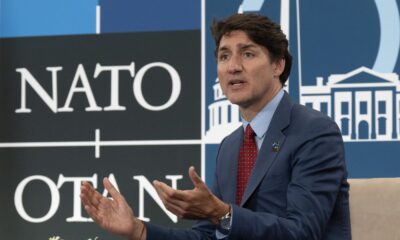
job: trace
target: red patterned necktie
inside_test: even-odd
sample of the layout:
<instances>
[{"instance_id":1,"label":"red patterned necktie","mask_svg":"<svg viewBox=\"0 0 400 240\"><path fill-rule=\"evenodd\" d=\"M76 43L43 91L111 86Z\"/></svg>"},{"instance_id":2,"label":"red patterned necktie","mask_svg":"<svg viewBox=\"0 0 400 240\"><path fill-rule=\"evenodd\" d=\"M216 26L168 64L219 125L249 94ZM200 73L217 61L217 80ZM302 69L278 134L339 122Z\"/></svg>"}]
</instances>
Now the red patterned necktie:
<instances>
[{"instance_id":1,"label":"red patterned necktie","mask_svg":"<svg viewBox=\"0 0 400 240\"><path fill-rule=\"evenodd\" d=\"M236 203L239 205L242 199L243 194L245 189L247 185L248 179L250 175L257 157L257 153L258 151L256 143L255 138L254 139L255 134L249 123L245 129L244 140L240 148L240 152L237 171L237 184Z\"/></svg>"}]
</instances>

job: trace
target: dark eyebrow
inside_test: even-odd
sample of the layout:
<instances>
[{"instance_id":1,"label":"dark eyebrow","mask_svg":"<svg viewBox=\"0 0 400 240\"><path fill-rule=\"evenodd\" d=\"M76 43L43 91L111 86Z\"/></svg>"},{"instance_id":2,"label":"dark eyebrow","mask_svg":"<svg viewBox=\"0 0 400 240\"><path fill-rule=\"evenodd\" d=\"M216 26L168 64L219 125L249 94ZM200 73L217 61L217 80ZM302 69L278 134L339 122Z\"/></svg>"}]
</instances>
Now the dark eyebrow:
<instances>
[{"instance_id":1,"label":"dark eyebrow","mask_svg":"<svg viewBox=\"0 0 400 240\"><path fill-rule=\"evenodd\" d=\"M246 50L252 48L256 48L256 45L252 44L239 44L239 49L244 50Z\"/></svg>"},{"instance_id":2,"label":"dark eyebrow","mask_svg":"<svg viewBox=\"0 0 400 240\"><path fill-rule=\"evenodd\" d=\"M221 46L223 47L218 48L218 52L224 51L228 51L229 49L229 48L225 46Z\"/></svg>"},{"instance_id":3,"label":"dark eyebrow","mask_svg":"<svg viewBox=\"0 0 400 240\"><path fill-rule=\"evenodd\" d=\"M240 44L239 43L238 48L243 51L244 50L246 50L252 48L256 48L256 45L254 44ZM229 48L225 46L223 46L219 48L218 51L218 52L225 51L229 51Z\"/></svg>"}]
</instances>

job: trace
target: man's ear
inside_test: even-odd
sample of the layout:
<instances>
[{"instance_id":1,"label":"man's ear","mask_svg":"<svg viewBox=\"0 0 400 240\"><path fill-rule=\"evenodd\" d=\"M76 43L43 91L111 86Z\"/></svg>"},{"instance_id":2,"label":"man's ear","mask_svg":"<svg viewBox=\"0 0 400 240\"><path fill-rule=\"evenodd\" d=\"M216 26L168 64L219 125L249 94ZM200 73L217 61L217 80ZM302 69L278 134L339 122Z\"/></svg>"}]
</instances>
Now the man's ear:
<instances>
[{"instance_id":1,"label":"man's ear","mask_svg":"<svg viewBox=\"0 0 400 240\"><path fill-rule=\"evenodd\" d=\"M285 59L283 58L279 58L281 59L277 59L274 64L274 76L279 77L283 72L285 68Z\"/></svg>"}]
</instances>

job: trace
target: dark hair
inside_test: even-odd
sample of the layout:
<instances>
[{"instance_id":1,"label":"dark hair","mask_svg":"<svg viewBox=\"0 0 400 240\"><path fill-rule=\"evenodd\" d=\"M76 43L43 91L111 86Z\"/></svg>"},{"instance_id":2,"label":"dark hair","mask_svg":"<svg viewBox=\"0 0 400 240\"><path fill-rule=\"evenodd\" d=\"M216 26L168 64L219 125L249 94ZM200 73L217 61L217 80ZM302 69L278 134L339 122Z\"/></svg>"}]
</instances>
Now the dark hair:
<instances>
[{"instance_id":1,"label":"dark hair","mask_svg":"<svg viewBox=\"0 0 400 240\"><path fill-rule=\"evenodd\" d=\"M217 53L222 36L229 34L233 31L239 30L245 32L252 41L268 49L272 61L275 61L279 59L285 59L285 68L279 78L283 87L288 78L290 73L292 62L292 57L288 50L288 41L280 26L272 21L267 17L252 13L250 14L235 14L225 19L218 21L215 19L211 27L212 34L214 38L216 46L215 54L217 55Z\"/></svg>"}]
</instances>

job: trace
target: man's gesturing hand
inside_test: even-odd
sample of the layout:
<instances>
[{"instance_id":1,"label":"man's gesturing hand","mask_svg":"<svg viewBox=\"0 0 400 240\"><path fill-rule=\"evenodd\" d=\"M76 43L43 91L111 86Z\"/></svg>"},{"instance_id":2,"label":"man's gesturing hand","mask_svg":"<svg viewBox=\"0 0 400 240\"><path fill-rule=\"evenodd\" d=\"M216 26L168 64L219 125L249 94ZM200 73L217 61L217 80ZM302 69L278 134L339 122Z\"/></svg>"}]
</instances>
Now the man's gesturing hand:
<instances>
[{"instance_id":1,"label":"man's gesturing hand","mask_svg":"<svg viewBox=\"0 0 400 240\"><path fill-rule=\"evenodd\" d=\"M167 209L181 218L192 219L207 219L214 224L218 224L219 218L227 213L230 209L229 205L225 203L212 194L206 185L197 174L193 166L189 168L189 175L194 185L194 189L190 190L176 190L161 182L157 181L153 182L155 188Z\"/></svg>"},{"instance_id":2,"label":"man's gesturing hand","mask_svg":"<svg viewBox=\"0 0 400 240\"><path fill-rule=\"evenodd\" d=\"M87 182L82 183L80 196L86 211L93 220L104 229L116 234L121 235L130 239L140 239L143 235L144 225L139 219L135 218L132 210L127 203L125 199L115 188L107 178L104 178L103 182L104 186L109 192L113 199L110 199L103 196L98 192Z\"/></svg>"}]
</instances>

